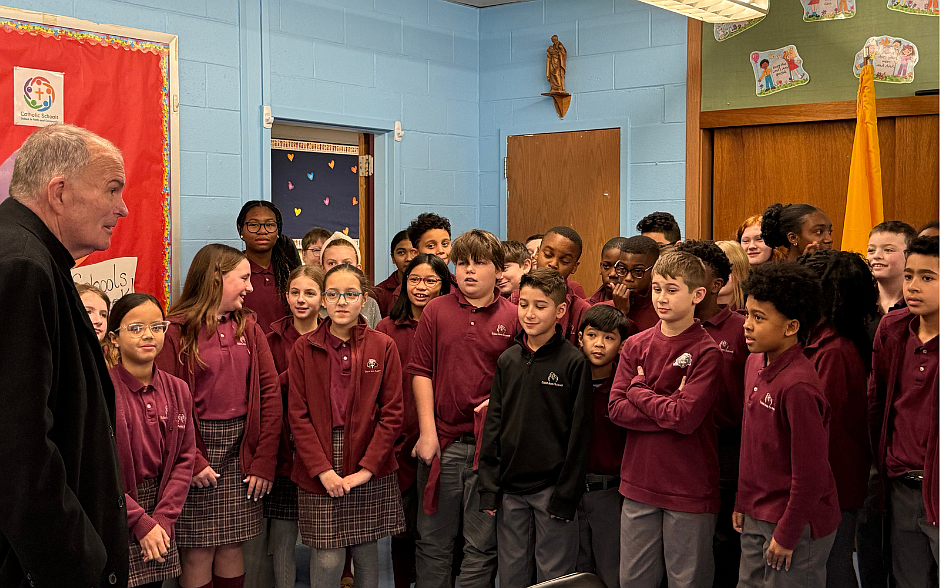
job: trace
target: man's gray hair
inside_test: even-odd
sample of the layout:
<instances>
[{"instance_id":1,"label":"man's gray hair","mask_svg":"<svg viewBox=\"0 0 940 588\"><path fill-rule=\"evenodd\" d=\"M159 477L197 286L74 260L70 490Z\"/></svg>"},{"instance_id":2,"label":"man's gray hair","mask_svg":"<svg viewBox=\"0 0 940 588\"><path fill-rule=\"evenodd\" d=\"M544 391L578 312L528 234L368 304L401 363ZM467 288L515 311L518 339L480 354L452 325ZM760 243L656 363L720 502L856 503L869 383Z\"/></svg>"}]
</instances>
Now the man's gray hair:
<instances>
[{"instance_id":1,"label":"man's gray hair","mask_svg":"<svg viewBox=\"0 0 940 588\"><path fill-rule=\"evenodd\" d=\"M90 162L95 151L103 150L120 156L120 151L109 141L82 127L64 124L56 124L41 128L28 137L17 153L9 189L10 196L18 201L26 203L38 198L50 180L56 177L72 177L80 172Z\"/></svg>"}]
</instances>

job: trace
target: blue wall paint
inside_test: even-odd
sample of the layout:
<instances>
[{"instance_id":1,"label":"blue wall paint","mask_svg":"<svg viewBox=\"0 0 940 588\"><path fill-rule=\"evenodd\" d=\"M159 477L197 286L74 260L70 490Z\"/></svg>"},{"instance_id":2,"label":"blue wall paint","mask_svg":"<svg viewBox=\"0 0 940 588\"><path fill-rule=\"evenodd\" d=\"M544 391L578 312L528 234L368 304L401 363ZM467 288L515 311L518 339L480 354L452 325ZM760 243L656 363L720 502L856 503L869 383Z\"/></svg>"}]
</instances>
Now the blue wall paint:
<instances>
[{"instance_id":1,"label":"blue wall paint","mask_svg":"<svg viewBox=\"0 0 940 588\"><path fill-rule=\"evenodd\" d=\"M622 175L629 180L622 195L624 232L642 215L659 208L683 214L685 19L630 0L538 0L480 10L437 0L16 0L21 8L179 35L182 271L200 246L215 240L239 246L234 220L243 201L270 197L269 132L260 126L262 104L270 104L277 118L369 130L376 132L376 274L380 279L391 270L383 243L421 211L434 210L451 218L455 233L477 226L504 233L505 186L501 184L500 131L524 128L529 132L608 127L630 119ZM544 49L556 32L569 49L568 86L574 94L567 119L561 122L545 97ZM389 132L397 119L403 122L404 140L396 143Z\"/></svg>"},{"instance_id":2,"label":"blue wall paint","mask_svg":"<svg viewBox=\"0 0 940 588\"><path fill-rule=\"evenodd\" d=\"M669 210L684 226L684 194L686 18L631 0L535 0L528 2L487 8L480 10L480 217L484 227L505 234L505 183L502 164L506 134L539 133L623 126L621 134L621 233L628 236L635 233L636 221L654 210ZM566 88L573 95L565 120L557 118L551 99L539 95L549 89L544 73L545 51L553 34L558 34L568 53Z\"/></svg>"}]
</instances>

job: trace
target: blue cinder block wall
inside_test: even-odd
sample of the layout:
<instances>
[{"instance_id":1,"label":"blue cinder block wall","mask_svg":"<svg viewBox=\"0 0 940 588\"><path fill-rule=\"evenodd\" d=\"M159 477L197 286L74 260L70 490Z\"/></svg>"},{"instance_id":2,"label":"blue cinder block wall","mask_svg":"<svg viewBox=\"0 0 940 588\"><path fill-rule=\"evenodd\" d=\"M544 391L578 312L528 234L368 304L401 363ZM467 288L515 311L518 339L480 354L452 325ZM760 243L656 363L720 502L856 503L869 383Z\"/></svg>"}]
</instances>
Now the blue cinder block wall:
<instances>
[{"instance_id":1,"label":"blue cinder block wall","mask_svg":"<svg viewBox=\"0 0 940 588\"><path fill-rule=\"evenodd\" d=\"M270 197L264 170L266 137L260 125L262 104L269 104L275 112L305 113L311 121L356 127L364 121L378 121L383 128L401 120L405 139L390 146L379 165L387 165L384 193L375 194L387 217L376 222L376 275L383 278L391 268L383 255L388 237L422 211L437 210L451 219L455 233L477 226L503 234L499 213L506 200L501 185L499 130L523 126L547 133L560 125L549 100L538 95L545 90L544 53L552 34L559 34L569 53L567 86L574 95L566 120L604 129L613 120L629 119L629 157L621 165L627 188L621 195L625 226L653 210L672 210L682 222L684 206L685 19L632 0L536 0L480 10L439 0L12 0L19 8L179 35L182 263L184 273L195 251L206 243L219 241L240 246L235 227L236 214L244 201Z\"/></svg>"}]
</instances>

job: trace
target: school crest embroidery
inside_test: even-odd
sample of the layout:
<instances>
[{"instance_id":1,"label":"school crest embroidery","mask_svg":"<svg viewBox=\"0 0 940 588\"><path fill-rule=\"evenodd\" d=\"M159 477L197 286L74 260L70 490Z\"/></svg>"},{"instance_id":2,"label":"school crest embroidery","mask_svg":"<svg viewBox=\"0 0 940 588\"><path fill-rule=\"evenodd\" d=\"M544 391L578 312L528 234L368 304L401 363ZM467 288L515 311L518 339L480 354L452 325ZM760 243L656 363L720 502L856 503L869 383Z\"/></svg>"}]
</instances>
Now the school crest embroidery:
<instances>
[{"instance_id":1,"label":"school crest embroidery","mask_svg":"<svg viewBox=\"0 0 940 588\"><path fill-rule=\"evenodd\" d=\"M186 415L183 413L178 413L177 416L177 427L181 429L186 427Z\"/></svg>"},{"instance_id":2,"label":"school crest embroidery","mask_svg":"<svg viewBox=\"0 0 940 588\"><path fill-rule=\"evenodd\" d=\"M550 372L547 378L547 380L542 382L542 384L547 385L560 387L564 384L559 383L559 378L554 372Z\"/></svg>"},{"instance_id":3,"label":"school crest embroidery","mask_svg":"<svg viewBox=\"0 0 940 588\"><path fill-rule=\"evenodd\" d=\"M760 402L761 405L775 412L775 408L773 403L773 399L768 392Z\"/></svg>"},{"instance_id":4,"label":"school crest embroidery","mask_svg":"<svg viewBox=\"0 0 940 588\"><path fill-rule=\"evenodd\" d=\"M506 327L502 324L498 324L492 334L495 336L506 337L510 336L508 332Z\"/></svg>"},{"instance_id":5,"label":"school crest embroidery","mask_svg":"<svg viewBox=\"0 0 940 588\"><path fill-rule=\"evenodd\" d=\"M674 362L673 366L681 368L687 368L691 365L692 361L692 357L690 353L686 352L677 358Z\"/></svg>"},{"instance_id":6,"label":"school crest embroidery","mask_svg":"<svg viewBox=\"0 0 940 588\"><path fill-rule=\"evenodd\" d=\"M729 349L729 344L727 341L723 340L719 343L719 350L723 352L729 353L733 352Z\"/></svg>"},{"instance_id":7,"label":"school crest embroidery","mask_svg":"<svg viewBox=\"0 0 940 588\"><path fill-rule=\"evenodd\" d=\"M367 363L367 367L371 369L375 369L377 367L377 363L375 359L370 358Z\"/></svg>"}]
</instances>

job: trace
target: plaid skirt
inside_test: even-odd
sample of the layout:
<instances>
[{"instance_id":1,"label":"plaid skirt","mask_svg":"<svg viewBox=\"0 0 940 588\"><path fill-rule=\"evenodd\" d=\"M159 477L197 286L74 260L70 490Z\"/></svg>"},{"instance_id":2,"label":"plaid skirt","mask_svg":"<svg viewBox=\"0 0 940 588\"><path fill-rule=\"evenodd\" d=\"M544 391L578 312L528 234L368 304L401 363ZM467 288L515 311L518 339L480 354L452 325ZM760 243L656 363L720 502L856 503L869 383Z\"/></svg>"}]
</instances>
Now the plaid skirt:
<instances>
[{"instance_id":1,"label":"plaid skirt","mask_svg":"<svg viewBox=\"0 0 940 588\"><path fill-rule=\"evenodd\" d=\"M264 498L264 517L269 519L290 520L294 521L298 520L298 510L297 487L295 483L288 477L275 477L272 491Z\"/></svg>"},{"instance_id":2,"label":"plaid skirt","mask_svg":"<svg viewBox=\"0 0 940 588\"><path fill-rule=\"evenodd\" d=\"M129 579L128 586L133 587L180 576L181 570L179 555L175 540L171 540L168 554L163 563L156 560L144 561L140 544L131 533L129 539ZM153 478L142 482L136 486L137 490L137 503L145 510L148 515L152 515L157 504L157 496L161 479Z\"/></svg>"},{"instance_id":3,"label":"plaid skirt","mask_svg":"<svg viewBox=\"0 0 940 588\"><path fill-rule=\"evenodd\" d=\"M263 502L248 499L248 484L242 482L239 458L240 446L246 421L245 417L222 421L200 421L200 431L207 450L210 466L220 475L217 487L197 488L191 487L184 507L176 525L176 539L179 547L211 547L243 542L260 534Z\"/></svg>"},{"instance_id":4,"label":"plaid skirt","mask_svg":"<svg viewBox=\"0 0 940 588\"><path fill-rule=\"evenodd\" d=\"M352 489L349 493L339 498L333 498L326 494L309 493L298 487L299 526L303 543L316 549L335 549L375 541L384 537L401 533L405 530L405 523L396 473L392 473L379 479L373 478L367 483ZM337 427L332 430L333 460L334 469L339 476L343 476L342 467L343 445L343 427Z\"/></svg>"}]
</instances>

